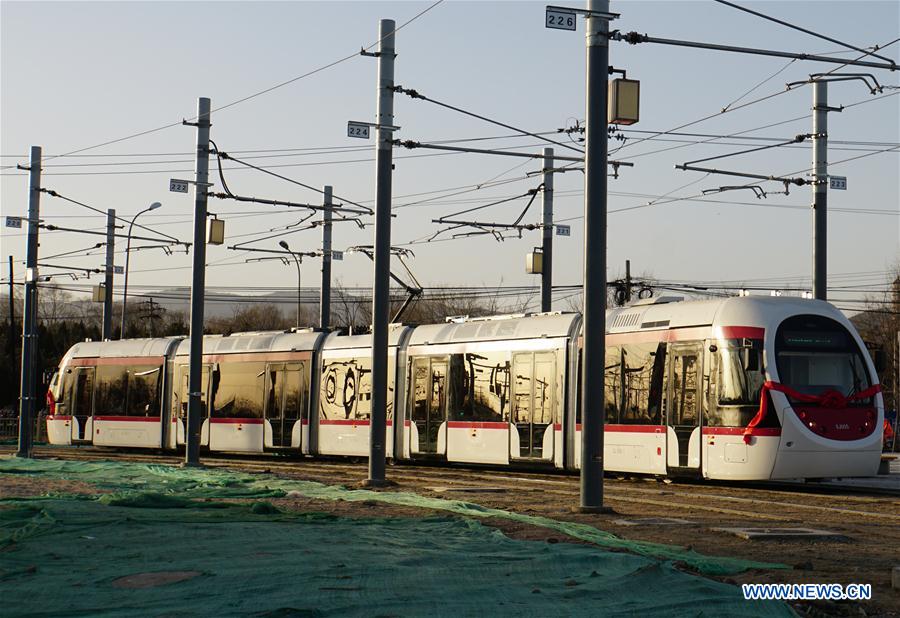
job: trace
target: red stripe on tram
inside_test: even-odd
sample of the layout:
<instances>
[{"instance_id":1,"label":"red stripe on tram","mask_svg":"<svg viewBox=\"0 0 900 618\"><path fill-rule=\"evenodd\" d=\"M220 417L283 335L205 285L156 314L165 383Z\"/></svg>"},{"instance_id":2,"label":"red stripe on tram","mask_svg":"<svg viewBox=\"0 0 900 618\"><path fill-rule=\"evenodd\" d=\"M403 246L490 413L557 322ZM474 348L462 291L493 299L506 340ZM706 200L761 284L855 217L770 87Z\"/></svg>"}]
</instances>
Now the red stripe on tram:
<instances>
[{"instance_id":1,"label":"red stripe on tram","mask_svg":"<svg viewBox=\"0 0 900 618\"><path fill-rule=\"evenodd\" d=\"M478 422L456 421L448 421L448 428L459 429L509 429L509 423L497 422Z\"/></svg>"},{"instance_id":2,"label":"red stripe on tram","mask_svg":"<svg viewBox=\"0 0 900 618\"><path fill-rule=\"evenodd\" d=\"M216 418L214 417L209 419L211 423L218 424L246 424L250 425L263 424L263 419L255 418Z\"/></svg>"},{"instance_id":3,"label":"red stripe on tram","mask_svg":"<svg viewBox=\"0 0 900 618\"><path fill-rule=\"evenodd\" d=\"M741 427L702 427L702 435L736 435L741 436L745 434L747 428ZM752 433L753 436L780 436L782 432L781 428L753 428Z\"/></svg>"},{"instance_id":4,"label":"red stripe on tram","mask_svg":"<svg viewBox=\"0 0 900 618\"><path fill-rule=\"evenodd\" d=\"M750 339L763 339L764 337L765 329L757 327L737 326L722 326L720 330L722 338L729 339L747 338Z\"/></svg>"},{"instance_id":5,"label":"red stripe on tram","mask_svg":"<svg viewBox=\"0 0 900 618\"><path fill-rule=\"evenodd\" d=\"M161 418L160 416L152 417L128 416L93 416L94 423L99 421L108 422L160 422Z\"/></svg>"},{"instance_id":6,"label":"red stripe on tram","mask_svg":"<svg viewBox=\"0 0 900 618\"><path fill-rule=\"evenodd\" d=\"M367 420L343 419L320 419L319 422L320 425L342 425L363 426L367 426L371 423Z\"/></svg>"},{"instance_id":7,"label":"red stripe on tram","mask_svg":"<svg viewBox=\"0 0 900 618\"><path fill-rule=\"evenodd\" d=\"M660 433L665 432L667 426L659 425L633 425L613 424L605 425L605 431L625 433Z\"/></svg>"}]
</instances>

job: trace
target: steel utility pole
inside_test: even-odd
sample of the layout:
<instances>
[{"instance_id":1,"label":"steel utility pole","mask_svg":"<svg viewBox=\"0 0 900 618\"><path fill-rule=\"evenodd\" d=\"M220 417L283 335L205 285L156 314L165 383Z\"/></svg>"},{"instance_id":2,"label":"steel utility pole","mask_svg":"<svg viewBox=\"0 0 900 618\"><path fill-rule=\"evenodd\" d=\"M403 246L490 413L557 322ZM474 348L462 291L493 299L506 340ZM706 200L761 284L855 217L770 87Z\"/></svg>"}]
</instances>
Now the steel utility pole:
<instances>
[{"instance_id":1,"label":"steel utility pole","mask_svg":"<svg viewBox=\"0 0 900 618\"><path fill-rule=\"evenodd\" d=\"M324 330L330 327L331 270L332 264L332 199L332 186L324 186L324 204L325 208L323 212L324 221L322 239L322 258L320 298L320 328Z\"/></svg>"},{"instance_id":2,"label":"steel utility pole","mask_svg":"<svg viewBox=\"0 0 900 618\"><path fill-rule=\"evenodd\" d=\"M813 250L813 294L816 299L827 300L827 192L829 184L827 169L827 116L829 110L827 92L828 82L816 80L813 84L813 156L814 176L813 189L814 193Z\"/></svg>"},{"instance_id":3,"label":"steel utility pole","mask_svg":"<svg viewBox=\"0 0 900 618\"><path fill-rule=\"evenodd\" d=\"M194 186L195 200L193 249L191 300L189 374L189 391L186 434L186 447L185 466L199 466L199 456L201 421L203 415L202 364L205 288L206 239L210 119L211 102L209 98L201 97L198 101L196 144L195 182Z\"/></svg>"},{"instance_id":4,"label":"steel utility pole","mask_svg":"<svg viewBox=\"0 0 900 618\"><path fill-rule=\"evenodd\" d=\"M35 387L35 358L37 354L37 340L36 307L38 300L37 286L38 240L40 209L41 169L42 149L38 146L31 146L29 169L29 193L28 234L26 252L26 269L23 310L23 338L21 360L20 407L17 457L29 458L33 457L33 424L37 409Z\"/></svg>"},{"instance_id":5,"label":"steel utility pole","mask_svg":"<svg viewBox=\"0 0 900 618\"><path fill-rule=\"evenodd\" d=\"M12 358L12 352L15 348L14 342L15 336L15 310L14 287L14 264L13 255L8 256L9 272L9 322L8 345L10 351L10 355Z\"/></svg>"},{"instance_id":6,"label":"steel utility pole","mask_svg":"<svg viewBox=\"0 0 900 618\"><path fill-rule=\"evenodd\" d=\"M588 8L586 42L586 83L584 244L582 396L582 433L580 510L584 512L603 512L604 398L606 279L607 197L607 107L609 51L608 20L594 12L609 13L609 0L588 0Z\"/></svg>"},{"instance_id":7,"label":"steel utility pole","mask_svg":"<svg viewBox=\"0 0 900 618\"><path fill-rule=\"evenodd\" d=\"M112 339L113 284L115 239L115 209L107 209L107 229L106 252L105 274L104 283L104 298L101 340Z\"/></svg>"},{"instance_id":8,"label":"steel utility pole","mask_svg":"<svg viewBox=\"0 0 900 618\"><path fill-rule=\"evenodd\" d=\"M632 298L632 284L630 266L630 260L626 260L625 267L626 267L625 284L625 302L626 304L630 302Z\"/></svg>"},{"instance_id":9,"label":"steel utility pole","mask_svg":"<svg viewBox=\"0 0 900 618\"><path fill-rule=\"evenodd\" d=\"M370 436L370 452L367 485L385 485L386 426L388 367L388 345L390 265L392 175L393 101L395 46L395 21L383 18L379 23L379 41L378 58L376 138L377 142L376 159L376 190L374 262L372 365L372 398Z\"/></svg>"},{"instance_id":10,"label":"steel utility pole","mask_svg":"<svg viewBox=\"0 0 900 618\"><path fill-rule=\"evenodd\" d=\"M553 205L554 151L551 146L543 149L543 229L541 283L541 312L551 312L552 300L552 282L553 222Z\"/></svg>"}]
</instances>

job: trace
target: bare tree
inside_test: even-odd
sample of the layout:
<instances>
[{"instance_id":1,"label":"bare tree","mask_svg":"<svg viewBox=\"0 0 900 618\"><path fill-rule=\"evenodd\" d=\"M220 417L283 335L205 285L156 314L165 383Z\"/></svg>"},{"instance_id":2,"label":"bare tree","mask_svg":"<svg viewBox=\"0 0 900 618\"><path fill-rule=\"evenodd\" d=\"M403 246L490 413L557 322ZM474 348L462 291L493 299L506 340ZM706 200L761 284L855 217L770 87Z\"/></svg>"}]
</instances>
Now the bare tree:
<instances>
[{"instance_id":1,"label":"bare tree","mask_svg":"<svg viewBox=\"0 0 900 618\"><path fill-rule=\"evenodd\" d=\"M208 320L205 329L208 333L229 334L236 332L258 331L265 330L285 330L293 326L293 321L285 316L274 304L257 304L246 308L235 308L231 318L216 317Z\"/></svg>"},{"instance_id":2,"label":"bare tree","mask_svg":"<svg viewBox=\"0 0 900 618\"><path fill-rule=\"evenodd\" d=\"M882 366L879 377L887 410L900 410L900 392L898 392L898 366L900 354L900 260L891 269L891 284L889 289L883 293L868 296L864 310L851 318L861 336Z\"/></svg>"}]
</instances>

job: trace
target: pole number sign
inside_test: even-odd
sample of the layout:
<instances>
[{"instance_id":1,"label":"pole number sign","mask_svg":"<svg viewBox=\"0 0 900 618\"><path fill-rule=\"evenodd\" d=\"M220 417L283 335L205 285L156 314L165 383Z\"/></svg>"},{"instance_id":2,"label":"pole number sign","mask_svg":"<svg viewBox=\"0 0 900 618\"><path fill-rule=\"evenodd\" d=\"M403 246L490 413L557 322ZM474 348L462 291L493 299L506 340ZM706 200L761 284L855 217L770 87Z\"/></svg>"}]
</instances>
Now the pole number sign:
<instances>
[{"instance_id":1,"label":"pole number sign","mask_svg":"<svg viewBox=\"0 0 900 618\"><path fill-rule=\"evenodd\" d=\"M839 176L829 176L829 188L833 190L847 190L847 177Z\"/></svg>"},{"instance_id":2,"label":"pole number sign","mask_svg":"<svg viewBox=\"0 0 900 618\"><path fill-rule=\"evenodd\" d=\"M571 229L569 225L556 225L556 236L564 236L568 237L571 233Z\"/></svg>"},{"instance_id":3,"label":"pole number sign","mask_svg":"<svg viewBox=\"0 0 900 618\"><path fill-rule=\"evenodd\" d=\"M331 254L332 260L338 261L342 261L343 259L343 252L341 251L332 250Z\"/></svg>"},{"instance_id":4,"label":"pole number sign","mask_svg":"<svg viewBox=\"0 0 900 618\"><path fill-rule=\"evenodd\" d=\"M563 10L557 7L547 7L546 11L545 24L547 28L568 30L572 31L576 31L576 13Z\"/></svg>"},{"instance_id":5,"label":"pole number sign","mask_svg":"<svg viewBox=\"0 0 900 618\"><path fill-rule=\"evenodd\" d=\"M185 180L175 179L170 179L170 183L169 188L170 192L187 193L189 192L189 182Z\"/></svg>"},{"instance_id":6,"label":"pole number sign","mask_svg":"<svg viewBox=\"0 0 900 618\"><path fill-rule=\"evenodd\" d=\"M14 216L7 216L5 219L5 226L9 228L22 228L22 218Z\"/></svg>"},{"instance_id":7,"label":"pole number sign","mask_svg":"<svg viewBox=\"0 0 900 618\"><path fill-rule=\"evenodd\" d=\"M347 131L348 137L352 137L364 139L369 139L370 135L370 126L366 124L349 121Z\"/></svg>"}]
</instances>

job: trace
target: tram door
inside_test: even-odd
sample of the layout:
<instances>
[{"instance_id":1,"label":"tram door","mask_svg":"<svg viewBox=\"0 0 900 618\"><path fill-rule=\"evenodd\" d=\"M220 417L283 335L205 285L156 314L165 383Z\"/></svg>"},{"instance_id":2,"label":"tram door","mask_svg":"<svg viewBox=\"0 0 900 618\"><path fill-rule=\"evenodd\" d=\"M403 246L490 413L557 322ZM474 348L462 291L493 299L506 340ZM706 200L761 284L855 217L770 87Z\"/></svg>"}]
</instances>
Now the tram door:
<instances>
[{"instance_id":1,"label":"tram door","mask_svg":"<svg viewBox=\"0 0 900 618\"><path fill-rule=\"evenodd\" d=\"M76 421L72 427L72 440L91 440L92 436L86 433L86 428L89 420L93 414L93 394L95 367L79 367L74 370L74 385L71 414Z\"/></svg>"},{"instance_id":2,"label":"tram door","mask_svg":"<svg viewBox=\"0 0 900 618\"><path fill-rule=\"evenodd\" d=\"M447 380L448 358L415 358L413 366L413 392L411 418L418 440L418 448L411 449L414 454L446 454L446 444L438 444L438 435L441 425L447 421Z\"/></svg>"},{"instance_id":3,"label":"tram door","mask_svg":"<svg viewBox=\"0 0 900 618\"><path fill-rule=\"evenodd\" d=\"M201 431L200 446L209 446L209 428L208 424L210 407L209 404L210 390L209 385L212 366L205 363L201 369L201 417L200 421L201 427ZM187 422L189 394L190 390L189 385L190 373L189 366L183 365L181 368L181 389L179 394L180 416L182 427L184 443L187 443ZM202 429L204 423L207 423L206 431Z\"/></svg>"},{"instance_id":4,"label":"tram door","mask_svg":"<svg viewBox=\"0 0 900 618\"><path fill-rule=\"evenodd\" d=\"M544 440L548 427L552 428L556 396L556 363L555 353L551 352L536 353L528 352L513 355L513 419L518 439L518 446L512 434L510 456L514 458L553 459L553 439L549 441L550 448L545 452L543 448Z\"/></svg>"},{"instance_id":5,"label":"tram door","mask_svg":"<svg viewBox=\"0 0 900 618\"><path fill-rule=\"evenodd\" d=\"M296 445L292 444L292 439L295 425L300 422L305 405L306 389L302 363L279 363L267 365L267 399L265 417L271 429L271 444L264 445L279 448L285 448L293 446L300 446L299 438Z\"/></svg>"},{"instance_id":6,"label":"tram door","mask_svg":"<svg viewBox=\"0 0 900 618\"><path fill-rule=\"evenodd\" d=\"M700 450L699 431L700 421L701 367L702 349L700 345L683 345L673 344L670 350L668 370L667 399L666 411L667 419L667 463L669 468L687 468L700 469ZM689 453L690 439L696 430L697 436L696 445L693 453Z\"/></svg>"}]
</instances>

